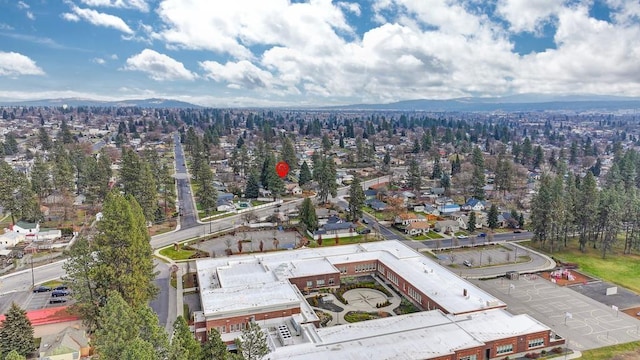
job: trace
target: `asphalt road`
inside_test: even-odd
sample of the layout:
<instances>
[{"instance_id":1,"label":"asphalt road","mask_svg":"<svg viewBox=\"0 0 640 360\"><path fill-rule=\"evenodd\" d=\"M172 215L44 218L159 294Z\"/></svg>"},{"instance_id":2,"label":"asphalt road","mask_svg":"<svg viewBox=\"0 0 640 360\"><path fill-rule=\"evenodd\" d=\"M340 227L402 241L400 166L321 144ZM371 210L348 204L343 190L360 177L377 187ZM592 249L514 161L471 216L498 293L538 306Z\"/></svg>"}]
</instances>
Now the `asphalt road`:
<instances>
[{"instance_id":1,"label":"asphalt road","mask_svg":"<svg viewBox=\"0 0 640 360\"><path fill-rule=\"evenodd\" d=\"M198 221L196 209L191 192L189 176L187 171L185 155L180 139L180 135L175 132L174 137L175 174L179 211L179 221L181 229L186 229L197 225Z\"/></svg>"},{"instance_id":2,"label":"asphalt road","mask_svg":"<svg viewBox=\"0 0 640 360\"><path fill-rule=\"evenodd\" d=\"M422 241L422 244L431 249L438 249L462 246L483 245L481 244L489 243L489 236L483 237L476 236L475 239L471 237L464 239L457 239L457 245L455 239L451 238L432 240L428 240ZM502 242L525 240L529 240L533 237L533 233L529 232L515 233L509 232L507 233L498 233L494 234L491 243Z\"/></svg>"}]
</instances>

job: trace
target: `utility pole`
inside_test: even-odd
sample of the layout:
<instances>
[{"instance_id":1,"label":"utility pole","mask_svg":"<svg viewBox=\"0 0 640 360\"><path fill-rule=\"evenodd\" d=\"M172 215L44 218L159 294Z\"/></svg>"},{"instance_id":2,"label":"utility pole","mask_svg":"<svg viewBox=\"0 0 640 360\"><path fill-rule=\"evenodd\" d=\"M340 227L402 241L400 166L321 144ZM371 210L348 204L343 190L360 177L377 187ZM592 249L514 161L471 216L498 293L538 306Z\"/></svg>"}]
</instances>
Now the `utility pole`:
<instances>
[{"instance_id":1,"label":"utility pole","mask_svg":"<svg viewBox=\"0 0 640 360\"><path fill-rule=\"evenodd\" d=\"M31 267L32 283L32 289L35 288L35 279L34 275L33 258L33 254L31 254Z\"/></svg>"}]
</instances>

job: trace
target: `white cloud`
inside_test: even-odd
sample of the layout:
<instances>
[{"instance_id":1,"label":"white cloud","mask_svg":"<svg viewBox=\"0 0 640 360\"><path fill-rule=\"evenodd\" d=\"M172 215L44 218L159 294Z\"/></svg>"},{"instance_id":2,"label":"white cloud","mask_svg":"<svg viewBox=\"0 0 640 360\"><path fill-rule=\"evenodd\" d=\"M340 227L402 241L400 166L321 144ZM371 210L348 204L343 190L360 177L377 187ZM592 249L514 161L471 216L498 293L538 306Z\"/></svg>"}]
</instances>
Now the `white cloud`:
<instances>
[{"instance_id":1,"label":"white cloud","mask_svg":"<svg viewBox=\"0 0 640 360\"><path fill-rule=\"evenodd\" d=\"M20 9L28 9L31 7L28 4L23 1L18 1L17 3L17 7Z\"/></svg>"},{"instance_id":2,"label":"white cloud","mask_svg":"<svg viewBox=\"0 0 640 360\"><path fill-rule=\"evenodd\" d=\"M125 68L123 69L133 71L140 71L148 74L150 78L157 81L174 80L194 80L198 76L186 69L182 63L164 54L162 54L150 49L144 49L142 52L127 59Z\"/></svg>"},{"instance_id":3,"label":"white cloud","mask_svg":"<svg viewBox=\"0 0 640 360\"><path fill-rule=\"evenodd\" d=\"M118 55L116 54L112 54L111 56L110 54L110 59L112 60L116 60L118 59Z\"/></svg>"},{"instance_id":4,"label":"white cloud","mask_svg":"<svg viewBox=\"0 0 640 360\"><path fill-rule=\"evenodd\" d=\"M32 11L27 11L26 14L27 18L31 20L35 20L35 16Z\"/></svg>"},{"instance_id":5,"label":"white cloud","mask_svg":"<svg viewBox=\"0 0 640 360\"><path fill-rule=\"evenodd\" d=\"M106 60L102 58L93 58L91 61L95 63L100 65L104 65L106 62Z\"/></svg>"},{"instance_id":6,"label":"white cloud","mask_svg":"<svg viewBox=\"0 0 640 360\"><path fill-rule=\"evenodd\" d=\"M229 54L238 59L246 59L254 57L249 47L257 44L278 45L290 47L306 47L309 52L318 52L330 50L326 45L341 43L342 39L336 34L336 30L351 34L353 30L347 22L341 10L329 0L313 0L307 3L291 3L286 0L239 0L222 4L206 0L194 0L187 2L180 0L164 0L159 5L157 11L166 26L154 36L172 45L188 49L202 49L224 54Z\"/></svg>"},{"instance_id":7,"label":"white cloud","mask_svg":"<svg viewBox=\"0 0 640 360\"><path fill-rule=\"evenodd\" d=\"M97 7L108 7L129 9L133 9L145 12L149 12L149 6L148 1L144 0L79 0L84 4L88 6Z\"/></svg>"},{"instance_id":8,"label":"white cloud","mask_svg":"<svg viewBox=\"0 0 640 360\"><path fill-rule=\"evenodd\" d=\"M115 29L127 34L132 35L134 32L122 19L116 16L96 11L96 10L80 8L76 6L72 6L72 13L63 13L62 16L65 20L76 22L82 19L96 26L111 28Z\"/></svg>"},{"instance_id":9,"label":"white cloud","mask_svg":"<svg viewBox=\"0 0 640 360\"><path fill-rule=\"evenodd\" d=\"M528 0L498 0L496 11L501 16L510 23L510 30L514 32L527 32L538 33L544 24L560 11L563 7L563 0L538 0L534 1Z\"/></svg>"},{"instance_id":10,"label":"white cloud","mask_svg":"<svg viewBox=\"0 0 640 360\"><path fill-rule=\"evenodd\" d=\"M565 8L558 13L558 28L555 35L555 41L558 45L558 49L551 49L544 52L528 55L523 58L515 84L523 92L560 93L588 93L601 94L640 95L640 64L637 60L640 55L640 28L636 25L611 23L590 18L587 6L578 6L574 8Z\"/></svg>"},{"instance_id":11,"label":"white cloud","mask_svg":"<svg viewBox=\"0 0 640 360\"><path fill-rule=\"evenodd\" d=\"M22 75L44 75L44 71L39 67L36 64L33 60L26 56L15 52L0 52L0 76L5 76L14 77Z\"/></svg>"},{"instance_id":12,"label":"white cloud","mask_svg":"<svg viewBox=\"0 0 640 360\"><path fill-rule=\"evenodd\" d=\"M244 60L237 62L228 62L224 65L214 61L208 61L200 62L200 66L205 70L205 77L220 82L227 82L231 87L248 89L263 88L268 88L272 86L273 78L272 74L257 67L248 61Z\"/></svg>"},{"instance_id":13,"label":"white cloud","mask_svg":"<svg viewBox=\"0 0 640 360\"><path fill-rule=\"evenodd\" d=\"M12 26L5 23L0 23L0 30L14 30L14 28Z\"/></svg>"},{"instance_id":14,"label":"white cloud","mask_svg":"<svg viewBox=\"0 0 640 360\"><path fill-rule=\"evenodd\" d=\"M80 21L80 17L75 14L71 13L64 13L60 16L67 21L76 22Z\"/></svg>"}]
</instances>

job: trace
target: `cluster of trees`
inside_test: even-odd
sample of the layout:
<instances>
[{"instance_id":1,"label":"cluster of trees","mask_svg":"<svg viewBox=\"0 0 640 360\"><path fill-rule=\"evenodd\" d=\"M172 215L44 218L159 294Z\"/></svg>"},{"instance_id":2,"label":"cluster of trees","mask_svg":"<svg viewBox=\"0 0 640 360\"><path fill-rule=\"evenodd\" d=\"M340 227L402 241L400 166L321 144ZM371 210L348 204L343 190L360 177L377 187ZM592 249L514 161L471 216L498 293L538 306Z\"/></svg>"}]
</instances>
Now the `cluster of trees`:
<instances>
[{"instance_id":1,"label":"cluster of trees","mask_svg":"<svg viewBox=\"0 0 640 360\"><path fill-rule=\"evenodd\" d=\"M120 180L119 184L125 195L131 195L141 205L147 223L154 223L164 221L168 215L175 207L175 186L170 165L160 159L156 151L150 150L145 150L141 156L132 149L128 147L122 147L122 159L120 173Z\"/></svg>"},{"instance_id":2,"label":"cluster of trees","mask_svg":"<svg viewBox=\"0 0 640 360\"><path fill-rule=\"evenodd\" d=\"M559 166L558 175L546 174L541 176L538 192L532 201L531 220L534 239L540 242L541 246L547 246L551 251L560 246L566 246L569 237L577 236L582 251L589 245L600 250L604 259L621 238L624 242L624 252L629 254L632 249L640 249L640 170L640 155L634 150L630 149L625 152L619 151L615 156L609 172L600 182L600 188L594 173L588 172L584 177L569 174L563 162Z\"/></svg>"}]
</instances>

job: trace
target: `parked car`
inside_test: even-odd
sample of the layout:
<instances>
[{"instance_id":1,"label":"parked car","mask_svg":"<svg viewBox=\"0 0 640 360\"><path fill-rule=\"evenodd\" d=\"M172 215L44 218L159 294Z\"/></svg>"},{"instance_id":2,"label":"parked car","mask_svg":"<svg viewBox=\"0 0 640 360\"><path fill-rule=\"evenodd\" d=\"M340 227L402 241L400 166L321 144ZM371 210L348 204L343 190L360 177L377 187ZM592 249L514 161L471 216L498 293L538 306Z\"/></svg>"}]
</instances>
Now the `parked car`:
<instances>
[{"instance_id":1,"label":"parked car","mask_svg":"<svg viewBox=\"0 0 640 360\"><path fill-rule=\"evenodd\" d=\"M67 302L67 300L63 298L53 298L49 300L49 304L63 303Z\"/></svg>"},{"instance_id":2,"label":"parked car","mask_svg":"<svg viewBox=\"0 0 640 360\"><path fill-rule=\"evenodd\" d=\"M484 233L479 233L478 237L479 237L483 238L487 236L487 234L483 232Z\"/></svg>"},{"instance_id":3,"label":"parked car","mask_svg":"<svg viewBox=\"0 0 640 360\"><path fill-rule=\"evenodd\" d=\"M472 267L472 265L470 261L469 260L465 260L464 259L463 264L468 267Z\"/></svg>"},{"instance_id":4,"label":"parked car","mask_svg":"<svg viewBox=\"0 0 640 360\"><path fill-rule=\"evenodd\" d=\"M36 293L47 292L51 291L51 288L46 286L39 286L35 288L34 288L33 292Z\"/></svg>"},{"instance_id":5,"label":"parked car","mask_svg":"<svg viewBox=\"0 0 640 360\"><path fill-rule=\"evenodd\" d=\"M52 297L60 297L69 295L69 291L65 290L54 290L51 294Z\"/></svg>"},{"instance_id":6,"label":"parked car","mask_svg":"<svg viewBox=\"0 0 640 360\"><path fill-rule=\"evenodd\" d=\"M60 285L52 289L55 290L67 290L68 288L68 286L66 285Z\"/></svg>"},{"instance_id":7,"label":"parked car","mask_svg":"<svg viewBox=\"0 0 640 360\"><path fill-rule=\"evenodd\" d=\"M357 232L360 234L367 234L371 233L371 229L367 228L363 229Z\"/></svg>"},{"instance_id":8,"label":"parked car","mask_svg":"<svg viewBox=\"0 0 640 360\"><path fill-rule=\"evenodd\" d=\"M464 235L458 235L457 238L460 239L465 239L469 237L465 235Z\"/></svg>"},{"instance_id":9,"label":"parked car","mask_svg":"<svg viewBox=\"0 0 640 360\"><path fill-rule=\"evenodd\" d=\"M362 221L362 223L367 224L369 224L369 221L365 218L363 216Z\"/></svg>"}]
</instances>

